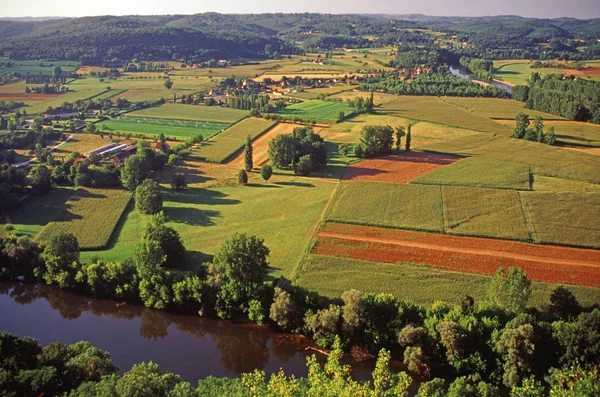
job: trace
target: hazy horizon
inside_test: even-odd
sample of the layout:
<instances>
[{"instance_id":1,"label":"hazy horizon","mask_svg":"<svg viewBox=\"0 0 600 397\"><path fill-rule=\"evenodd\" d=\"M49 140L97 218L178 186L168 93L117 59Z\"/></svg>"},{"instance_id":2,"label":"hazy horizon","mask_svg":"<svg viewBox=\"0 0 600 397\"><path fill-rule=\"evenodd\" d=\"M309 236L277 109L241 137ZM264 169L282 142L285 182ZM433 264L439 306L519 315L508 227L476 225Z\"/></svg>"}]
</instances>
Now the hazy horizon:
<instances>
[{"instance_id":1,"label":"hazy horizon","mask_svg":"<svg viewBox=\"0 0 600 397\"><path fill-rule=\"evenodd\" d=\"M33 0L26 2L12 2L5 5L0 13L0 18L16 18L39 17L43 18L96 16L103 15L172 15L177 14L188 15L209 12L228 14L295 13L306 12L340 14L421 14L429 16L470 17L513 15L525 17L546 18L572 17L582 19L600 18L600 0L548 0L542 4L537 0L506 0L502 2L491 3L469 0L456 0L452 2L427 0L416 2L399 2L391 4L387 1L373 0L367 3L354 0L332 0L325 2L318 0L305 0L300 3L289 3L283 4L274 0L248 0L240 4L238 1L224 0L217 2L197 2L189 0L175 0L168 2L150 0L141 2L108 0L101 3L82 2L71 0L50 2L43 0Z\"/></svg>"}]
</instances>

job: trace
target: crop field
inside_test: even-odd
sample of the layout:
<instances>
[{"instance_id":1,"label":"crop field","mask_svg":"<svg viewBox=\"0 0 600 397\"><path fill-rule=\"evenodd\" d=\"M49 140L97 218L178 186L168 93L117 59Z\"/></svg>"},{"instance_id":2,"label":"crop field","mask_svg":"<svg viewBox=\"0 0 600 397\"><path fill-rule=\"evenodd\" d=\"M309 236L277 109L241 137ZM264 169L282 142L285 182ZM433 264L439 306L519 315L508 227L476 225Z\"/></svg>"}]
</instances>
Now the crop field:
<instances>
[{"instance_id":1,"label":"crop field","mask_svg":"<svg viewBox=\"0 0 600 397\"><path fill-rule=\"evenodd\" d=\"M319 95L323 94L328 96L337 94L348 90L352 90L354 87L347 85L335 85L337 86L322 88L306 89L305 91L294 93L287 94L287 96L308 100L311 99L316 99Z\"/></svg>"},{"instance_id":2,"label":"crop field","mask_svg":"<svg viewBox=\"0 0 600 397\"><path fill-rule=\"evenodd\" d=\"M297 104L291 105L277 112L280 116L289 117L299 117L305 121L334 122L338 120L340 112L344 112L346 118L354 114L355 109L343 103L332 101L313 100Z\"/></svg>"},{"instance_id":3,"label":"crop field","mask_svg":"<svg viewBox=\"0 0 600 397\"><path fill-rule=\"evenodd\" d=\"M117 131L121 133L130 132L136 134L140 133L146 136L153 137L163 134L168 137L188 138L201 134L204 138L208 138L226 129L229 125L228 123L222 123L207 121L199 121L143 117L121 116L108 121L102 122L101 125L106 125L108 132L113 132Z\"/></svg>"},{"instance_id":4,"label":"crop field","mask_svg":"<svg viewBox=\"0 0 600 397\"><path fill-rule=\"evenodd\" d=\"M276 123L271 121L258 118L247 118L227 129L213 138L202 143L200 147L192 152L192 157L199 158L212 162L220 163L225 161L242 149L246 142L247 136L251 135L253 139L257 137L275 125Z\"/></svg>"},{"instance_id":5,"label":"crop field","mask_svg":"<svg viewBox=\"0 0 600 397\"><path fill-rule=\"evenodd\" d=\"M473 157L469 157L449 166L434 170L413 180L412 183L438 185L483 187L524 190L530 190L530 172L528 166L520 163L509 162L486 158Z\"/></svg>"},{"instance_id":6,"label":"crop field","mask_svg":"<svg viewBox=\"0 0 600 397\"><path fill-rule=\"evenodd\" d=\"M480 134L452 140L437 144L427 145L422 149L438 152L454 154L465 156L481 157L524 164L530 166L533 174L568 179L585 182L600 184L600 175L598 171L600 167L600 158L596 156L537 143L503 137Z\"/></svg>"},{"instance_id":7,"label":"crop field","mask_svg":"<svg viewBox=\"0 0 600 397\"><path fill-rule=\"evenodd\" d=\"M361 161L347 166L341 180L350 181L366 181L383 182L406 183L419 176L453 163L461 159L455 156L415 151L411 151L407 152L403 152L382 157L367 159Z\"/></svg>"},{"instance_id":8,"label":"crop field","mask_svg":"<svg viewBox=\"0 0 600 397\"><path fill-rule=\"evenodd\" d=\"M444 198L444 208L445 232L451 234L488 237L526 241L531 240L523 212L519 192L512 190L506 190L464 187L444 186L442 190Z\"/></svg>"},{"instance_id":9,"label":"crop field","mask_svg":"<svg viewBox=\"0 0 600 397\"><path fill-rule=\"evenodd\" d=\"M107 90L104 92L94 97L93 99L97 101L102 100L111 99L118 96L122 94L126 90L116 90L110 89L112 90Z\"/></svg>"},{"instance_id":10,"label":"crop field","mask_svg":"<svg viewBox=\"0 0 600 397\"><path fill-rule=\"evenodd\" d=\"M600 184L595 184L560 178L551 177L539 175L532 175L532 190L540 192L577 192L600 193Z\"/></svg>"},{"instance_id":11,"label":"crop field","mask_svg":"<svg viewBox=\"0 0 600 397\"><path fill-rule=\"evenodd\" d=\"M508 130L504 127L499 125L489 118L484 116L445 102L441 99L437 97L433 97L393 96L393 100L383 102L382 106L376 109L378 113L412 119L433 122L475 131L507 134Z\"/></svg>"},{"instance_id":12,"label":"crop field","mask_svg":"<svg viewBox=\"0 0 600 397\"><path fill-rule=\"evenodd\" d=\"M107 139L109 138L103 139L97 134L79 133L73 135L73 138L59 148L52 151L52 154L55 159L60 159L67 160L73 152L77 152L82 154L109 144L111 142Z\"/></svg>"},{"instance_id":13,"label":"crop field","mask_svg":"<svg viewBox=\"0 0 600 397\"><path fill-rule=\"evenodd\" d=\"M594 248L600 248L600 201L600 193L577 193L523 192L522 197L525 206L528 220L532 224L536 240L541 243L580 246Z\"/></svg>"},{"instance_id":14,"label":"crop field","mask_svg":"<svg viewBox=\"0 0 600 397\"><path fill-rule=\"evenodd\" d=\"M545 246L512 241L457 236L381 228L327 223L318 235L318 240L312 250L312 254L342 257L381 263L405 263L424 264L439 269L469 273L493 275L499 267L517 266L526 270L530 279L552 283L564 283L600 288L600 251L587 249Z\"/></svg>"},{"instance_id":15,"label":"crop field","mask_svg":"<svg viewBox=\"0 0 600 397\"><path fill-rule=\"evenodd\" d=\"M56 66L60 66L63 71L70 72L75 71L79 66L79 62L67 61L39 61L35 60L33 61L21 60L19 61L11 60L13 67L8 67L5 65L0 65L0 74L11 73L19 73L24 75L28 74L35 75L45 74L46 75L52 75Z\"/></svg>"},{"instance_id":16,"label":"crop field","mask_svg":"<svg viewBox=\"0 0 600 397\"><path fill-rule=\"evenodd\" d=\"M298 279L299 284L332 298L337 298L345 291L353 289L378 293L389 293L400 299L427 306L438 300L453 304L459 304L466 291L478 301L483 301L487 296L487 285L491 276L442 270L427 266L404 263L379 263L339 257L312 254L303 261L302 270ZM532 281L532 294L529 302L530 306L541 309L548 304L551 292L559 285ZM579 302L584 305L592 305L600 301L600 289L569 285L569 289L575 294Z\"/></svg>"},{"instance_id":17,"label":"crop field","mask_svg":"<svg viewBox=\"0 0 600 397\"><path fill-rule=\"evenodd\" d=\"M252 141L253 161L254 168L258 168L269 162L269 158L268 149L270 141L277 136L281 134L291 134L294 128L298 127L298 124L282 123L278 123L263 134L262 134ZM226 163L230 166L240 169L244 168L244 153L240 152L236 157ZM313 127L313 133L320 133L321 129L318 127Z\"/></svg>"},{"instance_id":18,"label":"crop field","mask_svg":"<svg viewBox=\"0 0 600 397\"><path fill-rule=\"evenodd\" d=\"M123 190L111 189L87 189L79 188L67 202L64 209L46 226L40 232L35 239L42 243L49 241L54 236L66 232L74 234L78 239L81 250L102 249L107 243L121 216L131 200L131 193Z\"/></svg>"},{"instance_id":19,"label":"crop field","mask_svg":"<svg viewBox=\"0 0 600 397\"><path fill-rule=\"evenodd\" d=\"M488 98L447 97L443 101L483 115L493 119L505 119L514 120L516 115L520 112L527 113L532 118L539 116L546 120L565 120L562 117L542 112L524 108L524 103L522 102L510 99Z\"/></svg>"},{"instance_id":20,"label":"crop field","mask_svg":"<svg viewBox=\"0 0 600 397\"><path fill-rule=\"evenodd\" d=\"M342 182L338 186L332 198L324 217L328 221L406 229L436 231L443 231L444 225L441 188L437 186L395 184L375 182Z\"/></svg>"},{"instance_id":21,"label":"crop field","mask_svg":"<svg viewBox=\"0 0 600 397\"><path fill-rule=\"evenodd\" d=\"M48 107L56 107L61 105L65 102L74 102L81 99L85 99L99 94L105 91L105 88L99 87L94 88L96 89L91 89L79 91L72 91L62 94L50 99L43 101L37 101L26 108L28 114L37 114L42 113L46 111Z\"/></svg>"},{"instance_id":22,"label":"crop field","mask_svg":"<svg viewBox=\"0 0 600 397\"><path fill-rule=\"evenodd\" d=\"M204 121L208 121L220 123L226 123L230 124L239 121L248 115L248 111L227 108L196 105L167 104L157 107L149 108L130 113L129 112L128 116L151 118L162 118L183 120Z\"/></svg>"}]
</instances>

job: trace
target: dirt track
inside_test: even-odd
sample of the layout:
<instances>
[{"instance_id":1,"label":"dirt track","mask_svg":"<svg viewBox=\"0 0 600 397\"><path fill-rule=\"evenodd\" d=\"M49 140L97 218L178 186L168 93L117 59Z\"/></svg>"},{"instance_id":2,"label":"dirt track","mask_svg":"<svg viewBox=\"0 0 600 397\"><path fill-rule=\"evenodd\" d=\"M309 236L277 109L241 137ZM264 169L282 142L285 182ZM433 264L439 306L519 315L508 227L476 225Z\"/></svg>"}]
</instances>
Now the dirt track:
<instances>
[{"instance_id":1,"label":"dirt track","mask_svg":"<svg viewBox=\"0 0 600 397\"><path fill-rule=\"evenodd\" d=\"M426 174L444 166L460 160L460 157L449 155L417 151L409 151L378 158L364 160L346 167L342 179L346 181L372 181L402 183L406 183L422 175Z\"/></svg>"},{"instance_id":2,"label":"dirt track","mask_svg":"<svg viewBox=\"0 0 600 397\"><path fill-rule=\"evenodd\" d=\"M557 283L564 282L593 287L600 287L600 251L554 246L546 246L510 241L465 237L461 237L438 234L328 223L318 235L318 242L313 251L316 254L339 256L384 263L408 262L424 264L439 268L470 273L493 274L499 266L518 266L527 271L530 278L541 281Z\"/></svg>"}]
</instances>

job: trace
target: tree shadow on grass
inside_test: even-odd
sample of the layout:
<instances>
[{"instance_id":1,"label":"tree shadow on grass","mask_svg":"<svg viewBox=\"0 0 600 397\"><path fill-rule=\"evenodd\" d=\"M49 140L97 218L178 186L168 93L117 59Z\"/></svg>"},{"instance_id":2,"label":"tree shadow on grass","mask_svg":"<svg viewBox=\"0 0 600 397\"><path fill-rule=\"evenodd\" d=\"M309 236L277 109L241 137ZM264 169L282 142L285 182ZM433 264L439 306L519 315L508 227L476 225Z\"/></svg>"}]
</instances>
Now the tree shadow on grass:
<instances>
[{"instance_id":1,"label":"tree shadow on grass","mask_svg":"<svg viewBox=\"0 0 600 397\"><path fill-rule=\"evenodd\" d=\"M185 259L182 265L181 270L191 271L197 274L204 276L205 270L202 266L203 263L212 262L214 255L209 254L194 250L186 250Z\"/></svg>"},{"instance_id":2,"label":"tree shadow on grass","mask_svg":"<svg viewBox=\"0 0 600 397\"><path fill-rule=\"evenodd\" d=\"M165 214L171 222L179 223L196 226L210 226L215 225L214 218L219 218L221 213L219 211L205 210L189 207L165 207L164 212Z\"/></svg>"},{"instance_id":3,"label":"tree shadow on grass","mask_svg":"<svg viewBox=\"0 0 600 397\"><path fill-rule=\"evenodd\" d=\"M310 183L305 182L291 181L284 181L282 182L278 182L275 184L282 186L286 186L305 187L314 187L314 185Z\"/></svg>"},{"instance_id":4,"label":"tree shadow on grass","mask_svg":"<svg viewBox=\"0 0 600 397\"><path fill-rule=\"evenodd\" d=\"M282 187L275 184L265 184L253 183L249 183L245 186L257 188L280 188Z\"/></svg>"},{"instance_id":5,"label":"tree shadow on grass","mask_svg":"<svg viewBox=\"0 0 600 397\"><path fill-rule=\"evenodd\" d=\"M240 204L240 200L228 199L226 194L218 191L199 188L189 188L182 191L169 191L164 194L165 201L171 201L180 203L191 204L220 205Z\"/></svg>"}]
</instances>

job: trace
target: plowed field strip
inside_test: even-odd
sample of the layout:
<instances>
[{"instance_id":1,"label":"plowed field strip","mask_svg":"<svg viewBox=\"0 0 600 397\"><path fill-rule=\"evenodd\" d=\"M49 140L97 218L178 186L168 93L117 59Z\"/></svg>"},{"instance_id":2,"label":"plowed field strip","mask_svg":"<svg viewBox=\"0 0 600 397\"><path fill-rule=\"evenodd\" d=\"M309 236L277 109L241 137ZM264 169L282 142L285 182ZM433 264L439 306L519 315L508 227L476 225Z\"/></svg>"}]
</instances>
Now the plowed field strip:
<instances>
[{"instance_id":1,"label":"plowed field strip","mask_svg":"<svg viewBox=\"0 0 600 397\"><path fill-rule=\"evenodd\" d=\"M600 268L600 264L584 261L544 257L536 256L486 249L469 248L455 247L398 240L386 238L378 238L337 233L321 232L318 237L325 237L357 241L385 244L448 252L501 258L512 259L521 261L536 262L561 265Z\"/></svg>"}]
</instances>

